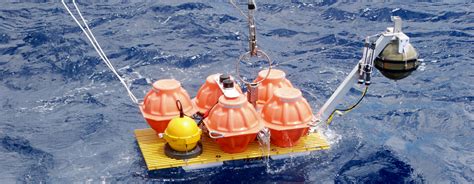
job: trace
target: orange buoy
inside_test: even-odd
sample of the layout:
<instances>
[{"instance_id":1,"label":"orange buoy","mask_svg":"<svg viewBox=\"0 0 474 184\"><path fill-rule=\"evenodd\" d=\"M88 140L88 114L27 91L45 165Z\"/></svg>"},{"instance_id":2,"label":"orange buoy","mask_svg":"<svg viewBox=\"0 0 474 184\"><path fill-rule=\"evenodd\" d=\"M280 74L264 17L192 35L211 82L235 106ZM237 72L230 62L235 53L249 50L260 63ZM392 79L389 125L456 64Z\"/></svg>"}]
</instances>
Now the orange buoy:
<instances>
[{"instance_id":1,"label":"orange buoy","mask_svg":"<svg viewBox=\"0 0 474 184\"><path fill-rule=\"evenodd\" d=\"M182 104L182 108L184 113L188 115L193 115L196 111L187 92L182 87L180 82L176 80L172 79L165 79L156 81L153 85L153 88L147 94L144 99L144 102L140 105L140 109L143 115L147 122L155 131L162 134L167 127L170 120L175 117L180 115L180 110L176 106L176 101L179 100Z\"/></svg>"},{"instance_id":2,"label":"orange buoy","mask_svg":"<svg viewBox=\"0 0 474 184\"><path fill-rule=\"evenodd\" d=\"M231 79L229 75L221 74L214 74L209 76L208 76L205 82L200 88L197 93L196 97L193 100L193 102L196 106L199 113L204 114L218 102L219 97L223 95L223 94L216 80L218 78L220 82L221 82L227 79ZM239 86L236 86L237 91L242 92Z\"/></svg>"},{"instance_id":3,"label":"orange buoy","mask_svg":"<svg viewBox=\"0 0 474 184\"><path fill-rule=\"evenodd\" d=\"M224 152L231 153L239 153L245 151L249 143L255 140L257 133L264 128L264 125L259 114L257 113L255 109L247 100L245 96L241 94L238 98L228 98L223 95L219 98L219 102L210 112L208 117L203 121L208 131L211 138L215 139L217 143Z\"/></svg>"},{"instance_id":4,"label":"orange buoy","mask_svg":"<svg viewBox=\"0 0 474 184\"><path fill-rule=\"evenodd\" d=\"M306 134L309 128L308 124L313 118L312 110L306 99L303 98L300 90L293 88L284 87L286 88L282 88L276 89L271 99L263 106L262 113L262 118L267 128L269 128L271 136L271 143L280 147L290 147L296 144L300 138Z\"/></svg>"},{"instance_id":5,"label":"orange buoy","mask_svg":"<svg viewBox=\"0 0 474 184\"><path fill-rule=\"evenodd\" d=\"M262 81L258 88L258 98L257 103L259 104L263 104L267 102L272 97L273 93L276 89L284 87L288 87L292 88L293 86L290 81L286 79L286 75L284 71L276 69L272 69L270 70L270 74L268 74L268 68L267 70L263 70L258 73L258 77L253 81L259 81L263 79L268 75L266 79Z\"/></svg>"}]
</instances>

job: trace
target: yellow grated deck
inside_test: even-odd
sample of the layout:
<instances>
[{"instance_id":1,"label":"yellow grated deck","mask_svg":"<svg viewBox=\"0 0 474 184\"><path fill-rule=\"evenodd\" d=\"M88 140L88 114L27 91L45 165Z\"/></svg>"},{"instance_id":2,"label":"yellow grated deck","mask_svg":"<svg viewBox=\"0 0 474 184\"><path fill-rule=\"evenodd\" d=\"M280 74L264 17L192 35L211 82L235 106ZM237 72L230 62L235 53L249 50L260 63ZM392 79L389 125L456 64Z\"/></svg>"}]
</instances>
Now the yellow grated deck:
<instances>
[{"instance_id":1,"label":"yellow grated deck","mask_svg":"<svg viewBox=\"0 0 474 184\"><path fill-rule=\"evenodd\" d=\"M135 135L140 148L149 171L154 170L177 167L220 162L234 160L257 158L266 156L264 154L259 146L257 141L251 143L246 151L242 153L230 154L221 151L218 145L211 139L206 136L202 136L203 153L198 157L186 160L178 160L167 157L164 153L165 140L159 138L151 128L146 129L139 129L135 130ZM312 133L300 139L299 143L291 148L281 148L272 145L270 149L270 155L280 155L292 153L296 153L319 150L329 149L329 143L318 133Z\"/></svg>"}]
</instances>

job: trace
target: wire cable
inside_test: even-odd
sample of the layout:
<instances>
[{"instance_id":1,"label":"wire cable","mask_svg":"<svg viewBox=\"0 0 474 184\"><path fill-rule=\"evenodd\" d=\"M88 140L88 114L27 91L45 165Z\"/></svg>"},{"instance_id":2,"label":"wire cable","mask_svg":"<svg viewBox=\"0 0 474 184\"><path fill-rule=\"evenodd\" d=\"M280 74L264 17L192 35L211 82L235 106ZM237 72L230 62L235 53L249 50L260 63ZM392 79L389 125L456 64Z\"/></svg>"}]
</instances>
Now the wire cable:
<instances>
[{"instance_id":1,"label":"wire cable","mask_svg":"<svg viewBox=\"0 0 474 184\"><path fill-rule=\"evenodd\" d=\"M230 2L234 7L240 11L241 15L247 19L249 19L247 15L244 13L242 9L240 9L234 1L235 0L230 0Z\"/></svg>"},{"instance_id":2,"label":"wire cable","mask_svg":"<svg viewBox=\"0 0 474 184\"><path fill-rule=\"evenodd\" d=\"M368 86L367 85L363 93L362 94L362 95L356 103L349 107L345 109L337 109L333 110L333 111L329 117L327 121L328 126L331 123L334 116L336 112L341 114L342 115L349 112L359 105L360 103L366 95L368 90Z\"/></svg>"}]
</instances>

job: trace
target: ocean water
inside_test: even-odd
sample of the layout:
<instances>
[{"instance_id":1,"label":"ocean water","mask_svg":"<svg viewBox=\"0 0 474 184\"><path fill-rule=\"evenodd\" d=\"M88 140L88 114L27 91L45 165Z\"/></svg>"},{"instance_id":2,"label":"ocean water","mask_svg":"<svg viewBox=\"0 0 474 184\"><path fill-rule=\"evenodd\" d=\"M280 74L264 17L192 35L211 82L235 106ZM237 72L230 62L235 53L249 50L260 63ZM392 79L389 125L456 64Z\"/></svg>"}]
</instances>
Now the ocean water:
<instances>
[{"instance_id":1,"label":"ocean water","mask_svg":"<svg viewBox=\"0 0 474 184\"><path fill-rule=\"evenodd\" d=\"M392 81L375 72L368 94L361 105L347 115L335 118L331 126L320 128L329 138L332 148L327 151L314 152L310 156L269 163L267 167L263 162L230 165L213 169L184 172L173 170L155 174L148 173L133 135L133 130L148 127L138 109L129 99L124 88L101 61L81 31L58 1L0 1L0 183L132 183L176 181L225 183L232 182L265 183L280 182L335 183L473 183L474 177L474 62L474 1L339 1L334 0L314 1L257 1L257 36L259 47L273 59L275 67L284 70L294 86L300 88L316 113L322 105L361 57L364 37L384 31L386 27L391 26L390 15L397 15L403 18L403 29L424 60L423 65L407 79ZM226 1L125 1L80 1L79 5L97 38L114 65L130 85L134 93L141 99L149 89L152 82L164 78L176 78L193 97L208 75L215 73L233 73L238 56L247 50L247 21ZM357 87L351 90L340 107L353 103L361 94L361 89ZM243 69L250 74L252 69Z\"/></svg>"}]
</instances>

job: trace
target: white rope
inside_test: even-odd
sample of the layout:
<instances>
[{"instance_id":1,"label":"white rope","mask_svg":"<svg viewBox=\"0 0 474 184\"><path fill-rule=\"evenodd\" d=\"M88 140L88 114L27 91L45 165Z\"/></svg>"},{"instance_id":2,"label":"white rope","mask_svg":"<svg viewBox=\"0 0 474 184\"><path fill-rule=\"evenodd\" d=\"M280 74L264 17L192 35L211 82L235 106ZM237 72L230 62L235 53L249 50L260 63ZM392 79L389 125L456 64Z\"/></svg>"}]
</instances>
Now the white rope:
<instances>
[{"instance_id":1,"label":"white rope","mask_svg":"<svg viewBox=\"0 0 474 184\"><path fill-rule=\"evenodd\" d=\"M230 2L234 7L240 11L241 15L247 19L248 19L248 16L244 13L242 9L239 8L236 3L232 0L230 0Z\"/></svg>"},{"instance_id":2,"label":"white rope","mask_svg":"<svg viewBox=\"0 0 474 184\"><path fill-rule=\"evenodd\" d=\"M76 0L72 0L72 2L85 27L80 23L76 17L71 11L64 1L65 0L62 0L62 3L68 12L86 36L102 60L107 66L116 76L125 88L126 88L128 95L134 103L138 104L139 103L136 97L131 91L129 87L122 77L117 72L98 42L92 32L81 13L75 1Z\"/></svg>"}]
</instances>

